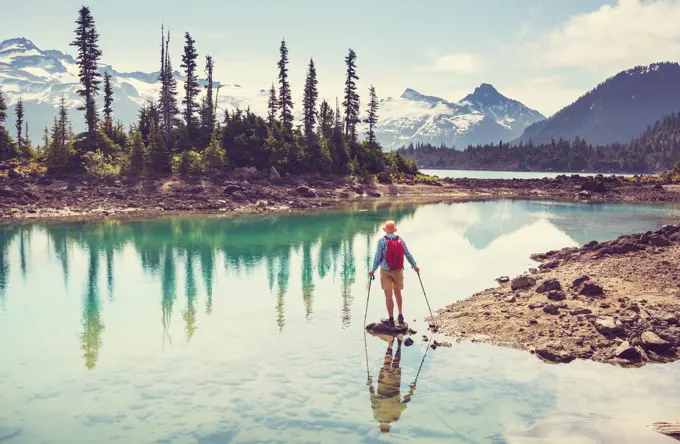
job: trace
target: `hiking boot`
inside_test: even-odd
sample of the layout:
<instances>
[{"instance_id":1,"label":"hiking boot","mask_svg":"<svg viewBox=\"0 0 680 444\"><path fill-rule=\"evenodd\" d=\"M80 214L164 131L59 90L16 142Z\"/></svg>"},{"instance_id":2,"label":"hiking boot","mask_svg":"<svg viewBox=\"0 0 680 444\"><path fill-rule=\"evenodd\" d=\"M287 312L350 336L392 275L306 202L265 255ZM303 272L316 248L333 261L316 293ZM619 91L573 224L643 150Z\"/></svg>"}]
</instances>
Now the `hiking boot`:
<instances>
[{"instance_id":1,"label":"hiking boot","mask_svg":"<svg viewBox=\"0 0 680 444\"><path fill-rule=\"evenodd\" d=\"M399 314L401 315L398 315L397 321L399 325L403 325L404 323L404 319L403 315Z\"/></svg>"},{"instance_id":2,"label":"hiking boot","mask_svg":"<svg viewBox=\"0 0 680 444\"><path fill-rule=\"evenodd\" d=\"M388 319L382 319L382 323L390 327L394 327L395 325L394 319L392 318Z\"/></svg>"}]
</instances>

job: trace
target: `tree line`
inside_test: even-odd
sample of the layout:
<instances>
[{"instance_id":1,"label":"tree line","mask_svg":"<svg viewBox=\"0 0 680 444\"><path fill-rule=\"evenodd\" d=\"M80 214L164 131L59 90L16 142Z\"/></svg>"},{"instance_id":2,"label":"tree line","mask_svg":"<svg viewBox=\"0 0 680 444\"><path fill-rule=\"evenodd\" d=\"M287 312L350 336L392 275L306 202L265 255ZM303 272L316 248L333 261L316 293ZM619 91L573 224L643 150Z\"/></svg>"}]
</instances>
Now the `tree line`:
<instances>
[{"instance_id":1,"label":"tree line","mask_svg":"<svg viewBox=\"0 0 680 444\"><path fill-rule=\"evenodd\" d=\"M44 163L49 171L60 173L85 171L94 175L147 174L218 175L239 167L255 167L264 171L274 167L281 173L300 174L314 172L326 174L367 176L390 168L397 172L416 174L415 164L396 153L384 153L375 136L379 103L375 89L371 84L367 109L362 114L357 82L357 54L350 48L345 58L346 76L342 103L337 98L334 106L325 99L319 101L317 72L313 59L309 61L302 98L303 120L297 125L293 116L294 103L289 77L288 49L285 40L281 40L277 84L271 86L266 119L246 109L225 110L222 120L218 115L219 83L214 81L215 60L208 54L202 67L205 78L200 78L199 55L195 40L186 31L180 67L184 76L184 96L180 103L170 55L170 32L161 27L159 84L159 96L141 107L137 121L128 128L115 119L113 108L115 100L111 74L98 69L102 53L93 15L88 7L84 6L79 11L72 44L77 50L80 86L77 92L83 101L77 110L83 112L87 131L75 135L71 128L69 113L63 94L51 130L46 127L41 145L31 146L21 98L16 105L17 133L15 139L4 126L7 107L0 94L0 161L22 158L35 158ZM103 117L98 108L97 100L102 88L103 77ZM361 141L358 126L367 123L367 136Z\"/></svg>"},{"instance_id":2,"label":"tree line","mask_svg":"<svg viewBox=\"0 0 680 444\"><path fill-rule=\"evenodd\" d=\"M535 144L531 142L515 144L504 143L470 146L463 150L428 144L411 144L398 150L400 154L413 161L421 168L512 170L573 172L590 171L608 173L653 173L671 169L680 158L680 113L671 113L649 126L641 135L627 143L616 143L604 145L592 145L579 138L572 140L553 140L549 143Z\"/></svg>"}]
</instances>

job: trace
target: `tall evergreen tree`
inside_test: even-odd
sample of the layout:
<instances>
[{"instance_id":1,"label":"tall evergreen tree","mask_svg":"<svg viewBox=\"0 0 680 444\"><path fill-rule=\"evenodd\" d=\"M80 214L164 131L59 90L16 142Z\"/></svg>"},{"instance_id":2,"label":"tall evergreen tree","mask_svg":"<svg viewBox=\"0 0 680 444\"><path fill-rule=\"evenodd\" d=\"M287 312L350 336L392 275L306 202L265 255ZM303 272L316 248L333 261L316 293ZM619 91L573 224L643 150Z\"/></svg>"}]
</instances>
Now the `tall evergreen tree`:
<instances>
[{"instance_id":1,"label":"tall evergreen tree","mask_svg":"<svg viewBox=\"0 0 680 444\"><path fill-rule=\"evenodd\" d=\"M7 117L7 107L1 89L0 92L0 160L6 160L11 158L15 156L16 152L8 131L4 127L3 123L4 123Z\"/></svg>"},{"instance_id":2,"label":"tall evergreen tree","mask_svg":"<svg viewBox=\"0 0 680 444\"><path fill-rule=\"evenodd\" d=\"M181 67L185 69L185 82L184 86L185 92L185 97L182 102L185 105L184 118L189 138L192 141L196 140L198 133L198 126L195 114L198 107L197 98L200 92L196 70L197 70L197 62L198 54L195 46L195 42L187 31L185 34L185 44Z\"/></svg>"},{"instance_id":3,"label":"tall evergreen tree","mask_svg":"<svg viewBox=\"0 0 680 444\"><path fill-rule=\"evenodd\" d=\"M288 51L286 45L285 40L282 40L280 48L280 59L277 65L279 69L279 98L278 105L281 112L281 121L284 130L284 134L289 137L292 133L293 123L293 116L292 112L293 106L291 88L288 79Z\"/></svg>"},{"instance_id":4,"label":"tall evergreen tree","mask_svg":"<svg viewBox=\"0 0 680 444\"><path fill-rule=\"evenodd\" d=\"M278 102L276 90L274 85L272 82L268 103L268 123L270 128L273 128L274 124L276 123L278 107Z\"/></svg>"},{"instance_id":5,"label":"tall evergreen tree","mask_svg":"<svg viewBox=\"0 0 680 444\"><path fill-rule=\"evenodd\" d=\"M66 100L63 92L60 99L59 111L58 130L58 140L60 145L64 146L68 143L72 136L71 124L68 117L68 110L66 106Z\"/></svg>"},{"instance_id":6,"label":"tall evergreen tree","mask_svg":"<svg viewBox=\"0 0 680 444\"><path fill-rule=\"evenodd\" d=\"M20 97L15 107L16 123L17 142L18 150L21 151L22 149L22 143L23 139L22 136L24 113L23 99Z\"/></svg>"},{"instance_id":7,"label":"tall evergreen tree","mask_svg":"<svg viewBox=\"0 0 680 444\"><path fill-rule=\"evenodd\" d=\"M167 38L164 34L164 28L162 25L161 34L161 67L158 79L161 83L160 97L159 100L161 115L160 127L165 141L166 149L170 150L172 146L173 131L175 127L175 119L179 111L177 100L177 88L176 81L173 75L171 62L169 54L170 31L167 32Z\"/></svg>"},{"instance_id":8,"label":"tall evergreen tree","mask_svg":"<svg viewBox=\"0 0 680 444\"><path fill-rule=\"evenodd\" d=\"M356 73L356 53L350 48L345 61L347 67L343 106L345 113L345 136L352 142L356 142L356 127L360 120L359 96L357 92L357 87L356 82L359 78Z\"/></svg>"},{"instance_id":9,"label":"tall evergreen tree","mask_svg":"<svg viewBox=\"0 0 680 444\"><path fill-rule=\"evenodd\" d=\"M201 120L203 132L203 142L207 145L212 140L212 136L216 125L216 115L213 100L213 78L214 62L212 56L206 56L206 64L205 68L206 80L206 93L201 110Z\"/></svg>"},{"instance_id":10,"label":"tall evergreen tree","mask_svg":"<svg viewBox=\"0 0 680 444\"><path fill-rule=\"evenodd\" d=\"M319 135L323 138L330 138L332 134L335 116L333 111L328 102L324 99L321 103L319 107L318 117L319 125L318 131Z\"/></svg>"},{"instance_id":11,"label":"tall evergreen tree","mask_svg":"<svg viewBox=\"0 0 680 444\"><path fill-rule=\"evenodd\" d=\"M44 129L43 140L43 149L46 149L50 144L50 139L48 127L45 127Z\"/></svg>"},{"instance_id":12,"label":"tall evergreen tree","mask_svg":"<svg viewBox=\"0 0 680 444\"><path fill-rule=\"evenodd\" d=\"M313 59L310 59L304 90L303 102L304 112L304 128L305 134L308 138L313 134L316 121L316 103L318 99L318 83L315 65L314 64Z\"/></svg>"},{"instance_id":13,"label":"tall evergreen tree","mask_svg":"<svg viewBox=\"0 0 680 444\"><path fill-rule=\"evenodd\" d=\"M374 146L377 144L375 130L378 120L378 115L377 115L379 103L376 94L375 87L371 84L369 91L368 117L365 121L369 126L368 131L368 143L370 146Z\"/></svg>"},{"instance_id":14,"label":"tall evergreen tree","mask_svg":"<svg viewBox=\"0 0 680 444\"><path fill-rule=\"evenodd\" d=\"M78 54L77 59L77 63L79 67L79 76L82 89L78 90L78 94L85 100L85 104L77 109L85 112L85 118L89 134L95 133L98 115L95 98L99 94L100 75L98 72L98 63L102 53L98 45L99 35L96 30L94 19L88 7L83 6L80 10L78 19L76 21L77 27L75 31L76 38L70 45L77 47Z\"/></svg>"},{"instance_id":15,"label":"tall evergreen tree","mask_svg":"<svg viewBox=\"0 0 680 444\"><path fill-rule=\"evenodd\" d=\"M104 84L104 106L103 110L105 119L104 122L104 130L107 136L111 137L113 130L113 124L112 115L113 111L112 106L114 99L113 95L113 91L111 82L112 76L108 71L105 71Z\"/></svg>"}]
</instances>

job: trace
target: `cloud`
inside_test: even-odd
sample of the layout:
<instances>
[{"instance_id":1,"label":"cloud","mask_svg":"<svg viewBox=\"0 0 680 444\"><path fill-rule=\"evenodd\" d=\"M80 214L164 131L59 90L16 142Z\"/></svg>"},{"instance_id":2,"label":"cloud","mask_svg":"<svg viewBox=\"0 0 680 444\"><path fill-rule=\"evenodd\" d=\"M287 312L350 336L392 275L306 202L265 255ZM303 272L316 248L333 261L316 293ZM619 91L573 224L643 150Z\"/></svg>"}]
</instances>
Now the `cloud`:
<instances>
[{"instance_id":1,"label":"cloud","mask_svg":"<svg viewBox=\"0 0 680 444\"><path fill-rule=\"evenodd\" d=\"M416 71L427 72L440 72L460 74L477 74L484 68L480 58L476 54L468 53L451 53L436 57L427 66L419 66L415 68Z\"/></svg>"},{"instance_id":2,"label":"cloud","mask_svg":"<svg viewBox=\"0 0 680 444\"><path fill-rule=\"evenodd\" d=\"M548 32L534 48L540 51L541 58L548 66L562 68L577 68L600 74L610 75L637 65L644 65L656 62L678 60L680 54L680 0L619 0L615 6L606 5L591 13L580 14L572 17L560 26Z\"/></svg>"}]
</instances>

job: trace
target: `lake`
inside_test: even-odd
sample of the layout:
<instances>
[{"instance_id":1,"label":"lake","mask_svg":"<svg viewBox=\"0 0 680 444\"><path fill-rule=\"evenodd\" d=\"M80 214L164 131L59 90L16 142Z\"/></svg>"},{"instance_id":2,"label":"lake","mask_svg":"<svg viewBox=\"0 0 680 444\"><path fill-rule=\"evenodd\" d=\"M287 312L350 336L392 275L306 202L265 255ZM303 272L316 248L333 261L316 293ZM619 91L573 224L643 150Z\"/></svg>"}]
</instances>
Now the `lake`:
<instances>
[{"instance_id":1,"label":"lake","mask_svg":"<svg viewBox=\"0 0 680 444\"><path fill-rule=\"evenodd\" d=\"M599 173L573 173L551 172L536 172L514 171L493 171L471 170L442 170L424 169L420 171L425 174L442 178L459 178L482 179L533 179L554 178L560 175L568 175L577 174L581 176L595 176ZM634 175L628 174L615 174L618 176L631 177ZM603 174L609 176L612 174Z\"/></svg>"},{"instance_id":2,"label":"lake","mask_svg":"<svg viewBox=\"0 0 680 444\"><path fill-rule=\"evenodd\" d=\"M529 254L651 229L680 220L680 206L570 204L526 201L497 201L413 206L398 205L298 214L168 218L84 223L43 223L0 226L0 443L97 443L394 442L481 443L661 443L673 441L648 428L655 421L680 419L680 362L631 370L582 360L565 365L548 365L526 352L467 342L433 350L421 339L428 311L416 274L406 271L404 308L407 320L417 332L414 346L398 349L379 338L363 335L363 321L368 285L367 273L383 220L394 219L417 261L433 310L494 285L496 276L519 274L532 265ZM384 298L373 284L368 311L369 322L384 316ZM378 379L382 372L396 380L396 398L378 398Z\"/></svg>"}]
</instances>

